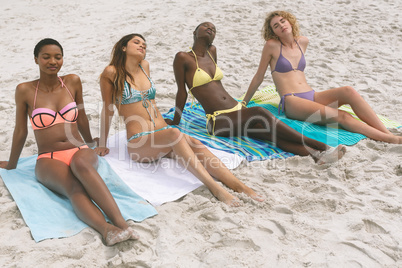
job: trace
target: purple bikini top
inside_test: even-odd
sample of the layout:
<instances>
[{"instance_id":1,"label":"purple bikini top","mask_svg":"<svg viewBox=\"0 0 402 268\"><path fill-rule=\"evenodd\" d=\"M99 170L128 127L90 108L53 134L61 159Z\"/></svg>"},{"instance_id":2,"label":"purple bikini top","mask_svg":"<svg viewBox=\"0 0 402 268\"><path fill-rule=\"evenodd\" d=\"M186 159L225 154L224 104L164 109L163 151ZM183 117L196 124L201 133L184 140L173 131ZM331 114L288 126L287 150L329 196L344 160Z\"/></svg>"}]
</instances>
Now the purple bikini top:
<instances>
[{"instance_id":1,"label":"purple bikini top","mask_svg":"<svg viewBox=\"0 0 402 268\"><path fill-rule=\"evenodd\" d=\"M295 39L295 41L299 48L301 52L301 57L299 61L298 65L296 69L292 66L288 59L285 58L282 54L282 48L283 44L281 42L281 48L279 57L276 64L275 68L271 73L271 74L276 71L277 72L281 73L285 73L298 70L303 72L306 66L306 63L304 55L302 50L299 45L297 41Z\"/></svg>"}]
</instances>

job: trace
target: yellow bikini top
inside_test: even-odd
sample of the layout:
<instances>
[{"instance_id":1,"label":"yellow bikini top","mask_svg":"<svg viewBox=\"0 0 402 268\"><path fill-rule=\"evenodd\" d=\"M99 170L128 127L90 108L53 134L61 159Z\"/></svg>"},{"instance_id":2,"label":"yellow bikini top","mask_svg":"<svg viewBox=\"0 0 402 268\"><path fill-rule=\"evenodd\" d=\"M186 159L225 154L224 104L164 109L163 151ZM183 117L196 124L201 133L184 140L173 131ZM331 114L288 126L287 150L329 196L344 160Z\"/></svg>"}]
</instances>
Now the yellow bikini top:
<instances>
[{"instance_id":1,"label":"yellow bikini top","mask_svg":"<svg viewBox=\"0 0 402 268\"><path fill-rule=\"evenodd\" d=\"M194 55L197 67L197 68L194 74L193 81L193 85L191 89L189 89L189 93L190 93L194 102L194 97L191 91L193 88L198 87L211 82L214 81L218 81L222 79L223 77L223 73L216 63L208 50L207 51L210 57L214 63L216 67L215 74L213 78L206 72L202 69L199 67L197 57L195 53L191 47L191 50Z\"/></svg>"}]
</instances>

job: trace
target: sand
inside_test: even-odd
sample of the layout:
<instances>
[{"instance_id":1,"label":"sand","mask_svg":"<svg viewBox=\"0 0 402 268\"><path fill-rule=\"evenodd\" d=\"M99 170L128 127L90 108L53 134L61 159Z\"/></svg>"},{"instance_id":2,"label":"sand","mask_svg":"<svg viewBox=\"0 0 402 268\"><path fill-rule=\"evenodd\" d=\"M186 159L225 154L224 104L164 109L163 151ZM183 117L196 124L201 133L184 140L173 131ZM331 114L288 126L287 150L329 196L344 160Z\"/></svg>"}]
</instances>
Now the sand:
<instances>
[{"instance_id":1,"label":"sand","mask_svg":"<svg viewBox=\"0 0 402 268\"><path fill-rule=\"evenodd\" d=\"M0 267L402 267L402 145L393 145L366 139L351 147L343 159L332 166L317 166L310 157L294 157L283 160L244 163L232 172L268 199L262 203L257 203L244 196L234 193L244 202L241 208L229 208L215 199L205 187L201 187L177 201L157 207L159 215L139 223L131 223L142 237L139 241L122 243L112 247L104 246L97 232L88 228L73 237L35 242L8 190L0 179ZM399 0L378 1L374 0L328 0L270 1L252 0L210 1L206 0L130 1L126 0L106 1L89 0L85 1L1 0L0 47L1 58L0 71L1 102L0 107L0 159L8 160L14 124L14 89L18 83L38 78L38 69L33 60L33 47L42 38L51 37L61 42L65 50L64 65L60 74L76 73L82 78L86 106L93 134L98 136L100 94L98 82L99 74L108 63L112 46L121 36L134 32L142 33L147 40L151 75L157 87L159 108L164 112L174 105L176 88L172 64L176 52L188 49L192 44L192 32L199 23L210 20L217 26L217 36L214 43L218 49L218 62L225 75L223 84L233 96L238 97L244 93L257 68L263 43L260 30L267 12L278 9L284 9L295 14L300 22L302 33L310 38L310 45L306 54L307 62L306 74L309 83L317 91L339 86L348 85L355 87L377 113L402 123L402 51L402 7ZM21 156L36 154L37 149L31 129ZM263 85L273 84L268 73ZM402 134L401 129L392 131Z\"/></svg>"}]
</instances>

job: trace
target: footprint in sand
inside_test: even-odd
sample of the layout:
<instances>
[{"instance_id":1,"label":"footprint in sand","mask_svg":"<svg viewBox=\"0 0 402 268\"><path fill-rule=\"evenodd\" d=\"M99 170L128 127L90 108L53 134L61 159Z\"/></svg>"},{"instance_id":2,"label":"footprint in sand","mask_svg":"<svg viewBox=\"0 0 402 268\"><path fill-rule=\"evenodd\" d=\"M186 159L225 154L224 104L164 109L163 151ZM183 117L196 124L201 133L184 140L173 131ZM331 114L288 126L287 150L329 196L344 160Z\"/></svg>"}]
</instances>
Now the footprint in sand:
<instances>
[{"instance_id":1,"label":"footprint in sand","mask_svg":"<svg viewBox=\"0 0 402 268\"><path fill-rule=\"evenodd\" d=\"M363 220L365 227L366 231L370 233L377 234L384 234L388 233L384 228L374 222L370 220Z\"/></svg>"}]
</instances>

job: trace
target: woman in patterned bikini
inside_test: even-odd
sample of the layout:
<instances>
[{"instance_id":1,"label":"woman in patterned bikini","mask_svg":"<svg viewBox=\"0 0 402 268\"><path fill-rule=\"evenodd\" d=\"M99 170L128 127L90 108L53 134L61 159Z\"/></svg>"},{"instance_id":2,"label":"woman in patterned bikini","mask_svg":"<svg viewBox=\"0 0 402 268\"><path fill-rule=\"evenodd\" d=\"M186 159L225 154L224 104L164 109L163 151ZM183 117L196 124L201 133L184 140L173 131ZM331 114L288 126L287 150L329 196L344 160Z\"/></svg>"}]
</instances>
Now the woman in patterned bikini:
<instances>
[{"instance_id":1,"label":"woman in patterned bikini","mask_svg":"<svg viewBox=\"0 0 402 268\"><path fill-rule=\"evenodd\" d=\"M120 116L124 118L128 140L127 147L131 159L140 162L153 162L163 157L176 158L205 185L217 199L231 206L240 206L240 200L231 194L214 180L212 176L219 180L224 184L235 191L244 193L257 201L265 200L237 179L223 164L218 158L214 155L199 141L181 133L179 129L167 125L156 105L155 98L156 89L150 77L150 69L149 64L145 59L147 46L144 37L138 34L130 34L121 38L115 45L112 52L112 59L110 65L105 68L100 78L100 83L102 98L104 103L101 116L101 126L100 145L96 150L100 156L107 154L110 150L105 146L110 127L110 123L114 113L114 106L116 106Z\"/></svg>"}]
</instances>

